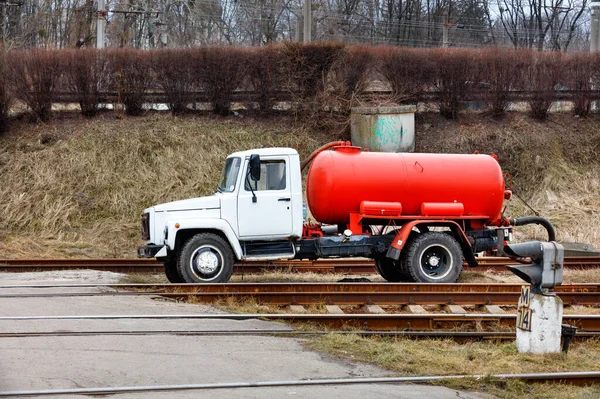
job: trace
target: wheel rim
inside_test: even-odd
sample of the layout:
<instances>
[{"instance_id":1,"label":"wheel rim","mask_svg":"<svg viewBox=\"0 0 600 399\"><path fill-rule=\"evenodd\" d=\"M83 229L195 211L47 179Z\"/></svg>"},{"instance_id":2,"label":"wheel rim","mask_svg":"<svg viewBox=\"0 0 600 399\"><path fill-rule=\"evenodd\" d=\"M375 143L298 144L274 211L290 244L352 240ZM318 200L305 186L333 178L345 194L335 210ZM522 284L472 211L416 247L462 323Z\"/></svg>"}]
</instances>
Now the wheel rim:
<instances>
[{"instance_id":1,"label":"wheel rim","mask_svg":"<svg viewBox=\"0 0 600 399\"><path fill-rule=\"evenodd\" d=\"M420 253L419 260L419 265L421 272L429 278L435 280L439 280L444 278L449 275L453 268L453 257L451 251L445 246L438 244L434 244L427 247Z\"/></svg>"},{"instance_id":2,"label":"wheel rim","mask_svg":"<svg viewBox=\"0 0 600 399\"><path fill-rule=\"evenodd\" d=\"M215 279L221 272L223 265L223 255L216 247L209 245L205 245L196 249L192 254L190 258L190 269L194 276L198 279L207 281Z\"/></svg>"}]
</instances>

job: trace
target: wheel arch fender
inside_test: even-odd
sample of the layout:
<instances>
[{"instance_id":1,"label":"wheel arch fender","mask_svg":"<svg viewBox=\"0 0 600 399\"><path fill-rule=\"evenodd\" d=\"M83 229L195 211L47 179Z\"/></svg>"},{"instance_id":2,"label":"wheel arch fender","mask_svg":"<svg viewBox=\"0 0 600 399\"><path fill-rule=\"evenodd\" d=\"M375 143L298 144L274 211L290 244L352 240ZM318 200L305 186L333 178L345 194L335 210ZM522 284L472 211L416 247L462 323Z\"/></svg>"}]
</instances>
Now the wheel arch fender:
<instances>
[{"instance_id":1,"label":"wheel arch fender","mask_svg":"<svg viewBox=\"0 0 600 399\"><path fill-rule=\"evenodd\" d=\"M405 245L413 228L419 225L429 225L449 227L453 236L458 242L461 248L463 255L469 266L478 266L478 264L469 241L460 225L454 221L442 220L415 220L404 224L394 238L387 252L386 256L395 260L399 260L401 252Z\"/></svg>"},{"instance_id":2,"label":"wheel arch fender","mask_svg":"<svg viewBox=\"0 0 600 399\"><path fill-rule=\"evenodd\" d=\"M213 233L219 235L227 241L232 249L235 259L240 260L242 256L242 249L239 240L230 224L226 221L222 219L188 219L179 221L168 221L166 224L168 231L168 238L164 241L171 250L175 250L185 239L199 233ZM174 226L178 223L179 227Z\"/></svg>"}]
</instances>

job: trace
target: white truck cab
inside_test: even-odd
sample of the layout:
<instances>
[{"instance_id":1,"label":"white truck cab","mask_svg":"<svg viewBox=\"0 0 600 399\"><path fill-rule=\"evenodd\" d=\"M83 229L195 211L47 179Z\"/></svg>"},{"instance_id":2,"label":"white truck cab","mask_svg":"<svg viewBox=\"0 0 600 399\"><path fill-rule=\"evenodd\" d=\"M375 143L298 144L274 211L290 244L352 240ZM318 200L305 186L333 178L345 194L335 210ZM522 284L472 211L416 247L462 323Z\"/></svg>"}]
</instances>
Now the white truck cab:
<instances>
[{"instance_id":1,"label":"white truck cab","mask_svg":"<svg viewBox=\"0 0 600 399\"><path fill-rule=\"evenodd\" d=\"M263 148L233 153L227 157L220 183L213 195L161 204L145 209L142 215L142 234L145 245L138 248L138 257L155 257L165 263L165 272L171 282L224 282L229 280L235 260L269 260L294 258L296 254L294 240L302 235L303 221L302 182L299 156L296 150L288 148Z\"/></svg>"}]
</instances>

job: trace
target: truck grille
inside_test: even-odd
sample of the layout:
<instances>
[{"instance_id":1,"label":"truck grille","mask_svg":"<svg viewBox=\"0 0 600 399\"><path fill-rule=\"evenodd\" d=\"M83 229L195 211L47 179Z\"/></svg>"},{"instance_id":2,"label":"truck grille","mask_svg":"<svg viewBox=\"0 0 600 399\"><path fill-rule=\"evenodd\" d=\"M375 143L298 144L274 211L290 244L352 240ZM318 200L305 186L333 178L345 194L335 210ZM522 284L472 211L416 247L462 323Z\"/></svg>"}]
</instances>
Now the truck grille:
<instances>
[{"instance_id":1,"label":"truck grille","mask_svg":"<svg viewBox=\"0 0 600 399\"><path fill-rule=\"evenodd\" d=\"M145 240L149 240L150 238L149 223L150 222L148 213L143 213L141 217L142 233L142 239Z\"/></svg>"}]
</instances>

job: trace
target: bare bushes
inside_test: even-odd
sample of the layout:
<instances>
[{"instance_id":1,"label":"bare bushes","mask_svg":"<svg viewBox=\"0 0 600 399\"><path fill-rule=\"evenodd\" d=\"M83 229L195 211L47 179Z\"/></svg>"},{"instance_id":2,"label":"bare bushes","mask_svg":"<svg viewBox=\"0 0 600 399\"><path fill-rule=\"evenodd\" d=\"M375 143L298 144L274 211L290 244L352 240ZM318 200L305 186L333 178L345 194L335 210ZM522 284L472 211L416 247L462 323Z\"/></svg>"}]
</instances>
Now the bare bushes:
<instances>
[{"instance_id":1,"label":"bare bushes","mask_svg":"<svg viewBox=\"0 0 600 399\"><path fill-rule=\"evenodd\" d=\"M11 102L11 95L8 87L7 74L7 58L5 52L0 52L0 134L6 131L8 122L8 114Z\"/></svg>"},{"instance_id":2,"label":"bare bushes","mask_svg":"<svg viewBox=\"0 0 600 399\"><path fill-rule=\"evenodd\" d=\"M10 72L10 80L11 88L15 96L27 104L31 109L39 120L46 121L50 119L52 102L62 73L60 66L59 56L59 50L54 50L34 49L34 50L11 52L10 55L8 65Z\"/></svg>"},{"instance_id":3,"label":"bare bushes","mask_svg":"<svg viewBox=\"0 0 600 399\"><path fill-rule=\"evenodd\" d=\"M244 78L246 63L247 50L235 47L215 46L197 48L193 50L193 57L195 78L199 88L206 92L207 98L211 104L214 113L221 115L228 115L231 110L231 105L234 93L240 86Z\"/></svg>"},{"instance_id":4,"label":"bare bushes","mask_svg":"<svg viewBox=\"0 0 600 399\"><path fill-rule=\"evenodd\" d=\"M284 67L285 57L282 46L271 45L261 48L254 48L249 50L246 55L247 66L244 70L248 80L247 88L252 91L250 106L252 109L255 105L260 113L267 113L271 111L277 100L281 98L281 94L285 89L285 80Z\"/></svg>"},{"instance_id":5,"label":"bare bushes","mask_svg":"<svg viewBox=\"0 0 600 399\"><path fill-rule=\"evenodd\" d=\"M111 87L117 93L118 101L122 103L125 107L125 111L128 115L135 116L141 115L144 112L143 107L146 97L146 93L150 91L154 82L153 75L151 72L151 62L150 53L143 51L128 49L115 49L107 52L111 79Z\"/></svg>"},{"instance_id":6,"label":"bare bushes","mask_svg":"<svg viewBox=\"0 0 600 399\"><path fill-rule=\"evenodd\" d=\"M179 115L185 112L189 104L195 101L194 67L191 61L192 52L187 49L165 49L161 50L157 50L151 53L152 63L152 68L158 85L163 91L165 95L167 104L173 115Z\"/></svg>"},{"instance_id":7,"label":"bare bushes","mask_svg":"<svg viewBox=\"0 0 600 399\"><path fill-rule=\"evenodd\" d=\"M53 100L68 101L72 98L79 102L83 115L91 116L96 114L100 100L124 104L128 115L142 114L144 103L167 103L173 114L181 114L194 102L210 103L211 110L216 114L228 115L235 101L263 114L269 114L278 102L282 102L300 118L318 127L331 127L330 122L347 121L348 110L357 105L375 105L384 101L402 104L422 102L438 105L441 114L448 118L456 119L467 101L486 101L493 117L502 117L509 102L527 101L531 107L531 115L538 120L545 119L552 102L566 90L570 90L576 115L583 116L589 113L593 90L600 82L600 59L597 54L581 53L570 54L504 49L416 49L386 46L346 46L338 43L286 44L256 48L240 48L224 46L145 51L132 49L94 50L49 50L15 51L7 54L7 67L1 78L8 86L13 96L28 104L39 120L48 120ZM0 97L6 97L6 84L0 88Z\"/></svg>"},{"instance_id":8,"label":"bare bushes","mask_svg":"<svg viewBox=\"0 0 600 399\"><path fill-rule=\"evenodd\" d=\"M82 49L76 50L71 49L62 51L63 69L65 73L66 86L71 92L75 94L83 115L89 117L96 116L102 93L104 93L108 87L107 64L107 59L105 51L98 51L91 49Z\"/></svg>"},{"instance_id":9,"label":"bare bushes","mask_svg":"<svg viewBox=\"0 0 600 399\"><path fill-rule=\"evenodd\" d=\"M369 86L372 76L372 64L374 55L369 46L360 46L345 47L336 60L331 69L331 76L333 100L332 106L344 114L348 114L352 106L360 104L365 93Z\"/></svg>"},{"instance_id":10,"label":"bare bushes","mask_svg":"<svg viewBox=\"0 0 600 399\"><path fill-rule=\"evenodd\" d=\"M288 85L292 98L293 109L297 117L305 121L312 127L318 128L329 127L329 119L322 115L328 111L326 104L330 101L327 97L326 90L330 70L342 53L344 46L338 43L313 43L305 45L295 42L285 43L284 51L286 56L285 66Z\"/></svg>"},{"instance_id":11,"label":"bare bushes","mask_svg":"<svg viewBox=\"0 0 600 399\"><path fill-rule=\"evenodd\" d=\"M418 102L421 96L431 85L434 65L430 56L427 50L387 46L379 46L374 49L375 55L377 62L375 68L389 84L392 94L392 100L401 104Z\"/></svg>"},{"instance_id":12,"label":"bare bushes","mask_svg":"<svg viewBox=\"0 0 600 399\"><path fill-rule=\"evenodd\" d=\"M580 116L586 116L590 113L592 100L591 93L592 85L600 83L600 57L595 53L583 53L579 52L565 55L564 65L565 63L564 74L565 78L563 82L566 86L575 91L573 101L575 115Z\"/></svg>"},{"instance_id":13,"label":"bare bushes","mask_svg":"<svg viewBox=\"0 0 600 399\"><path fill-rule=\"evenodd\" d=\"M485 83L486 97L490 111L493 117L498 118L504 116L509 100L510 91L514 89L518 81L517 71L519 70L521 61L520 53L513 50L498 51L497 49L485 49L480 52L478 67L483 74L482 79Z\"/></svg>"},{"instance_id":14,"label":"bare bushes","mask_svg":"<svg viewBox=\"0 0 600 399\"><path fill-rule=\"evenodd\" d=\"M306 99L315 97L320 92L324 90L325 84L330 68L342 53L344 46L338 43L327 43L307 44L305 45L295 42L286 43L284 50L287 57L287 71L289 76L293 81L301 97Z\"/></svg>"},{"instance_id":15,"label":"bare bushes","mask_svg":"<svg viewBox=\"0 0 600 399\"><path fill-rule=\"evenodd\" d=\"M534 119L543 120L547 118L549 110L554 100L554 91L558 89L559 78L562 71L562 53L558 52L550 52L546 53L536 52L522 52L521 55L524 65L520 72L520 83L521 89L529 93L529 98L528 102L531 109L531 115Z\"/></svg>"},{"instance_id":16,"label":"bare bushes","mask_svg":"<svg viewBox=\"0 0 600 399\"><path fill-rule=\"evenodd\" d=\"M477 90L481 88L481 84L476 62L477 60L476 54L473 50L457 49L436 49L429 52L434 64L433 75L433 87L438 99L438 104L441 115L449 119L456 119L461 108L464 100L466 100L469 92Z\"/></svg>"}]
</instances>

